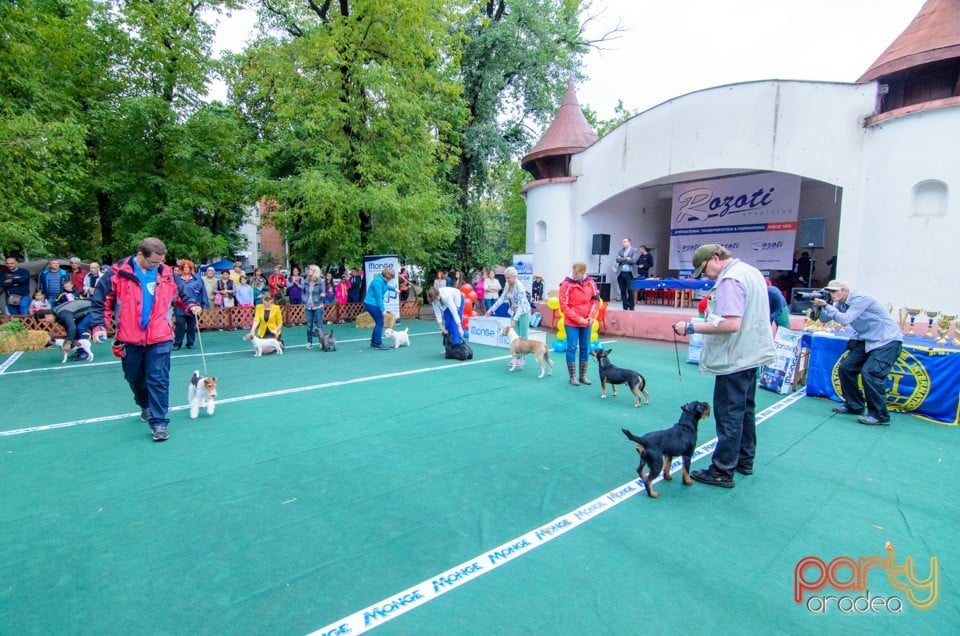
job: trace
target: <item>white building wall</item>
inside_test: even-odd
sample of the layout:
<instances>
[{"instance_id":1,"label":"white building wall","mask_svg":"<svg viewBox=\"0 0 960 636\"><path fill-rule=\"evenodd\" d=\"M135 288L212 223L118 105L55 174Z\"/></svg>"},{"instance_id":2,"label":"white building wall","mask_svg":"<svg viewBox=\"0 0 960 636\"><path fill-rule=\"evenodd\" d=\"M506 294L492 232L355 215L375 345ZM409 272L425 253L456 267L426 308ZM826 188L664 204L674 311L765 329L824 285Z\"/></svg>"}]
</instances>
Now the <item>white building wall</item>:
<instances>
[{"instance_id":1,"label":"white building wall","mask_svg":"<svg viewBox=\"0 0 960 636\"><path fill-rule=\"evenodd\" d=\"M658 194L676 182L762 170L790 173L836 186L834 196L841 200L839 227L831 220L827 231L837 231L838 276L896 307L909 303L960 313L960 306L947 307L939 272L950 272L956 259L951 244L960 234L960 155L956 149L960 134L960 108L952 107L902 117L865 129L863 120L875 111L876 83L850 84L790 81L762 81L713 88L678 97L634 117L570 160L574 182L534 184L527 192L528 248L549 289L554 288L574 260L585 260L594 271L597 259L590 254L593 233L610 233L613 253L624 235L648 243L669 225L669 207ZM917 216L913 192L916 183L932 179L945 183L947 204L943 216ZM826 260L833 255L829 238L827 249L817 254L819 277L827 275ZM831 206L831 188L820 186L810 200ZM668 255L654 253L656 273L664 275ZM548 230L545 240L535 241L534 224L546 221ZM800 218L820 216L819 210L806 209ZM604 258L607 276L612 258ZM571 227L561 227L566 218Z\"/></svg>"}]
</instances>

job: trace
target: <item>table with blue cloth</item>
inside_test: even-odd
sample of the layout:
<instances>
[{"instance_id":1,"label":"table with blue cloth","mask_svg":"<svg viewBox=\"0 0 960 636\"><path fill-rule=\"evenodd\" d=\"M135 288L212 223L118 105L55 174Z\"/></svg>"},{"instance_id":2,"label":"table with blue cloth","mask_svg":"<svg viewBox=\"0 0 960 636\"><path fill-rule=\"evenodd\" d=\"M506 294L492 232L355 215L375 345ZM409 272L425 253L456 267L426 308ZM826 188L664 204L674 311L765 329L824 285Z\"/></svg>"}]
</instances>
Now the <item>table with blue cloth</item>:
<instances>
[{"instance_id":1,"label":"table with blue cloth","mask_svg":"<svg viewBox=\"0 0 960 636\"><path fill-rule=\"evenodd\" d=\"M689 303L691 299L691 292L697 290L709 290L713 288L714 281L707 279L646 278L634 280L634 289L644 291L673 291L673 304L678 307Z\"/></svg>"},{"instance_id":2,"label":"table with blue cloth","mask_svg":"<svg viewBox=\"0 0 960 636\"><path fill-rule=\"evenodd\" d=\"M887 401L889 410L908 413L927 420L954 425L960 424L960 347L949 343L940 345L923 337L905 337L903 350L900 357L888 376L887 384L889 391ZM822 397L841 402L839 376L839 362L846 352L847 343L855 333L848 329L842 332L804 334L800 347L809 349L809 361L807 369L807 395Z\"/></svg>"}]
</instances>

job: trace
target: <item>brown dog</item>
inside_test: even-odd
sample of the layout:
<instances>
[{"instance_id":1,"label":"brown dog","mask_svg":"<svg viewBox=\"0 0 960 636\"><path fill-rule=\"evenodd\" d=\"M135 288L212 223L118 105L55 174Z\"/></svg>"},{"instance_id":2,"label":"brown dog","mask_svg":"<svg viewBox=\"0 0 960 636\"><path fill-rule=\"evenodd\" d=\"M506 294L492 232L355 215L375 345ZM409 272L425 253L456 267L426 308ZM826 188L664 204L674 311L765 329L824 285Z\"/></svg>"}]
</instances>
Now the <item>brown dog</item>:
<instances>
[{"instance_id":1,"label":"brown dog","mask_svg":"<svg viewBox=\"0 0 960 636\"><path fill-rule=\"evenodd\" d=\"M508 326L502 330L503 336L508 336L510 340L510 350L513 355L513 359L510 366L510 372L521 367L520 362L525 354L533 354L541 370L538 379L543 378L549 364L549 375L552 376L553 366L549 356L549 351L545 343L533 340L521 338L517 333L513 327Z\"/></svg>"}]
</instances>

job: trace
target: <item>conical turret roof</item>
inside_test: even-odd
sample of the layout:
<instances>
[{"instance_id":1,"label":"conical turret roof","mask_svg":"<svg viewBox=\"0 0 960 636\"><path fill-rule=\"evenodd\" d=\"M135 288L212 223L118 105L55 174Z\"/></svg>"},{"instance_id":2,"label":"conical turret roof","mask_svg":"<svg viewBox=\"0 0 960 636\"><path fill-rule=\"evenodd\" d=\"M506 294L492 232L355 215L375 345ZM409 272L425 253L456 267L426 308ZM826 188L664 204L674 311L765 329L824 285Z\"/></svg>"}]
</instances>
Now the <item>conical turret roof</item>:
<instances>
[{"instance_id":1,"label":"conical turret roof","mask_svg":"<svg viewBox=\"0 0 960 636\"><path fill-rule=\"evenodd\" d=\"M960 0L928 0L911 23L858 80L864 82L892 75L919 66L931 63L960 57Z\"/></svg>"},{"instance_id":2,"label":"conical turret roof","mask_svg":"<svg viewBox=\"0 0 960 636\"><path fill-rule=\"evenodd\" d=\"M533 148L522 160L521 164L524 169L530 172L537 178L547 178L569 175L565 174L554 174L559 169L564 172L569 164L569 156L585 149L598 140L598 136L592 129L584 116L576 97L573 80L568 81L567 90L562 103L554 119L542 137Z\"/></svg>"}]
</instances>

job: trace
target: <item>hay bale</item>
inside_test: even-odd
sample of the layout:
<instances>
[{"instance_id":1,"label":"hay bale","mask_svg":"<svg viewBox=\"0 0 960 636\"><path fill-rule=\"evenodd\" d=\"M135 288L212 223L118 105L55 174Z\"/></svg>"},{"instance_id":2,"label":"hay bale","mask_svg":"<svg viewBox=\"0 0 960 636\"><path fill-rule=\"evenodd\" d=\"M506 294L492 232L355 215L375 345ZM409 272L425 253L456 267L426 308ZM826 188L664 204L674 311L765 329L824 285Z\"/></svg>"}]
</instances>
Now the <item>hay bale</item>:
<instances>
[{"instance_id":1,"label":"hay bale","mask_svg":"<svg viewBox=\"0 0 960 636\"><path fill-rule=\"evenodd\" d=\"M368 312L364 311L358 315L355 321L355 328L360 329L374 329L375 323L372 317Z\"/></svg>"},{"instance_id":2,"label":"hay bale","mask_svg":"<svg viewBox=\"0 0 960 636\"><path fill-rule=\"evenodd\" d=\"M369 313L364 311L358 315L355 321L355 328L360 329L374 329L375 323L372 317ZM396 323L396 316L390 312L384 312L384 328L392 328Z\"/></svg>"},{"instance_id":3,"label":"hay bale","mask_svg":"<svg viewBox=\"0 0 960 636\"><path fill-rule=\"evenodd\" d=\"M10 334L0 337L0 353L11 353L17 351L32 351L41 350L47 347L51 339L49 333L43 330L31 330Z\"/></svg>"}]
</instances>

